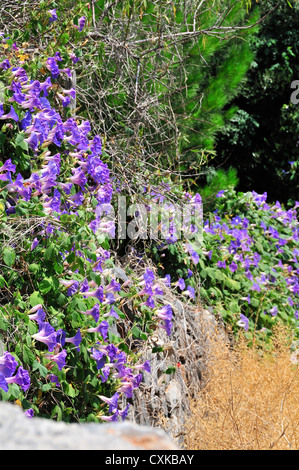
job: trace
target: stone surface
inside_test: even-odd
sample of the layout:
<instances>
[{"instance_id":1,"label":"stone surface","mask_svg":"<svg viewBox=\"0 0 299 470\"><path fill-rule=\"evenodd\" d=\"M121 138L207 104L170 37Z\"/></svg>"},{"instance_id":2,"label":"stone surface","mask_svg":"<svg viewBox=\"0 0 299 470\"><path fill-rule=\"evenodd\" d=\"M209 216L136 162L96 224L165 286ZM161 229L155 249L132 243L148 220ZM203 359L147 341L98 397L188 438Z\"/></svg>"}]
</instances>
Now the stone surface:
<instances>
[{"instance_id":1,"label":"stone surface","mask_svg":"<svg viewBox=\"0 0 299 470\"><path fill-rule=\"evenodd\" d=\"M163 329L158 328L153 336L145 345L139 345L139 359L141 363L149 359L151 366L151 374L144 374L144 380L139 389L135 391L133 403L129 410L128 418L132 422L141 425L158 427L164 430L180 449L184 449L184 427L191 415L191 403L201 391L207 379L211 345L211 339L216 335L226 342L228 341L223 325L219 324L214 315L210 310L203 308L199 305L192 305L188 300L176 295L170 290L166 291L161 302L171 304L173 311L173 326L171 335L169 338ZM153 349L160 346L164 349L160 353L152 353ZM129 310L126 316L131 317Z\"/></svg>"},{"instance_id":2,"label":"stone surface","mask_svg":"<svg viewBox=\"0 0 299 470\"><path fill-rule=\"evenodd\" d=\"M81 424L77 423L70 424L62 422L57 422L40 418L27 418L21 408L16 405L0 402L0 450L121 450L176 450L177 448L171 439L161 430L126 422L104 424L90 423Z\"/></svg>"}]
</instances>

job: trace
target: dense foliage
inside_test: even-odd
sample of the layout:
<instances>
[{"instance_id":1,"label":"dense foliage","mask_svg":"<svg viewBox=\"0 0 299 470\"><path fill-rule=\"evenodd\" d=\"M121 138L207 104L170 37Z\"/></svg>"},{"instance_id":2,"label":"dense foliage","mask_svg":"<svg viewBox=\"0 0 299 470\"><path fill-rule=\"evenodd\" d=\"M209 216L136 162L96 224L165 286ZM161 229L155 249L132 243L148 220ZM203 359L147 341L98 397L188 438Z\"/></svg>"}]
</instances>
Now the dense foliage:
<instances>
[{"instance_id":1,"label":"dense foliage","mask_svg":"<svg viewBox=\"0 0 299 470\"><path fill-rule=\"evenodd\" d=\"M297 86L291 88L292 83L297 80L299 75L298 62L298 31L299 9L298 2L292 2L292 7L280 1L273 13L266 18L257 35L250 36L248 44L254 56L246 76L246 80L238 90L238 96L230 102L230 106L235 106L238 110L226 124L217 137L215 166L220 165L224 168L231 166L237 168L239 179L238 189L243 191L252 190L262 193L267 190L269 198L273 201L279 200L287 205L288 201L291 207L298 198L298 171L299 159L298 140L299 132L298 121L299 111L298 104L292 102L291 97L292 93L296 92ZM267 1L261 3L263 13L277 2Z\"/></svg>"}]
</instances>

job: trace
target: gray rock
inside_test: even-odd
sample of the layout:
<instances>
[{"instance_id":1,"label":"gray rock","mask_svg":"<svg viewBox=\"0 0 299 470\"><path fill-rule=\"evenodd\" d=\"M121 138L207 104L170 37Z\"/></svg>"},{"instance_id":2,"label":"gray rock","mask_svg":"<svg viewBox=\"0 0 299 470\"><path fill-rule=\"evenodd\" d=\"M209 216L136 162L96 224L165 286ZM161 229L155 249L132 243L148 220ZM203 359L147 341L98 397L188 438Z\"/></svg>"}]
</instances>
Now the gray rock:
<instances>
[{"instance_id":1,"label":"gray rock","mask_svg":"<svg viewBox=\"0 0 299 470\"><path fill-rule=\"evenodd\" d=\"M24 411L19 406L2 402L0 404L0 450L176 450L177 448L171 439L167 436L165 432L159 429L139 425L128 422L110 423L99 424L95 423L73 423L57 422L50 420L39 418L29 418L24 415Z\"/></svg>"},{"instance_id":2,"label":"gray rock","mask_svg":"<svg viewBox=\"0 0 299 470\"><path fill-rule=\"evenodd\" d=\"M210 358L211 340L216 334L226 344L228 340L223 326L217 323L215 316L208 310L199 305L195 306L170 294L164 294L163 302L171 304L174 312L172 334L167 338L165 331L161 329L156 330L155 334L144 348L140 356L140 363L149 359L151 366L151 374L144 374L144 381L135 393L133 404L129 411L128 417L131 422L146 426L155 426L163 429L179 448L184 448L184 440L185 426L192 414L191 403L201 391L208 376L208 366ZM163 347L163 352L152 353L152 347Z\"/></svg>"}]
</instances>

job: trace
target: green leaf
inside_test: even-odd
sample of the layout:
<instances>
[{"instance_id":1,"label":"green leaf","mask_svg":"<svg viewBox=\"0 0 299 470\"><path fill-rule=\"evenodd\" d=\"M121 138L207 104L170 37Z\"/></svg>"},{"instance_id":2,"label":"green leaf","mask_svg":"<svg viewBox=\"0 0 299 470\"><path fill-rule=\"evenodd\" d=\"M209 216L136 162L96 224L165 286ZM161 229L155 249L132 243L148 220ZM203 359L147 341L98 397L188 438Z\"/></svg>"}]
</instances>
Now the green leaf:
<instances>
[{"instance_id":1,"label":"green leaf","mask_svg":"<svg viewBox=\"0 0 299 470\"><path fill-rule=\"evenodd\" d=\"M251 296L250 301L250 305L253 307L257 308L259 306L260 300L256 298L252 298Z\"/></svg>"},{"instance_id":2,"label":"green leaf","mask_svg":"<svg viewBox=\"0 0 299 470\"><path fill-rule=\"evenodd\" d=\"M224 283L226 286L227 287L233 290L240 290L241 286L239 282L235 280L231 279L227 277L224 278Z\"/></svg>"},{"instance_id":3,"label":"green leaf","mask_svg":"<svg viewBox=\"0 0 299 470\"><path fill-rule=\"evenodd\" d=\"M52 242L47 249L46 248L44 256L46 260L50 260L54 258L55 256L55 246Z\"/></svg>"},{"instance_id":4,"label":"green leaf","mask_svg":"<svg viewBox=\"0 0 299 470\"><path fill-rule=\"evenodd\" d=\"M40 266L38 264L34 263L33 263L28 266L28 270L33 273L36 274L40 268Z\"/></svg>"},{"instance_id":5,"label":"green leaf","mask_svg":"<svg viewBox=\"0 0 299 470\"><path fill-rule=\"evenodd\" d=\"M49 292L52 288L52 286L48 279L44 278L39 285L39 289L42 294L45 294Z\"/></svg>"},{"instance_id":6,"label":"green leaf","mask_svg":"<svg viewBox=\"0 0 299 470\"><path fill-rule=\"evenodd\" d=\"M64 386L64 391L68 396L73 398L77 396L79 392L75 390L71 384L65 383Z\"/></svg>"},{"instance_id":7,"label":"green leaf","mask_svg":"<svg viewBox=\"0 0 299 470\"><path fill-rule=\"evenodd\" d=\"M33 307L39 304L41 304L43 303L43 299L38 291L34 291L31 295L29 299L29 304L30 302L31 307Z\"/></svg>"},{"instance_id":8,"label":"green leaf","mask_svg":"<svg viewBox=\"0 0 299 470\"><path fill-rule=\"evenodd\" d=\"M60 40L60 42L59 40L60 44L64 45L65 44L69 41L70 37L68 33L65 33L61 35Z\"/></svg>"},{"instance_id":9,"label":"green leaf","mask_svg":"<svg viewBox=\"0 0 299 470\"><path fill-rule=\"evenodd\" d=\"M6 286L8 286L8 285L5 279L1 274L0 276L0 288L3 288L5 283Z\"/></svg>"},{"instance_id":10,"label":"green leaf","mask_svg":"<svg viewBox=\"0 0 299 470\"><path fill-rule=\"evenodd\" d=\"M152 353L156 353L165 351L164 350L163 347L156 347L158 346L152 348Z\"/></svg>"},{"instance_id":11,"label":"green leaf","mask_svg":"<svg viewBox=\"0 0 299 470\"><path fill-rule=\"evenodd\" d=\"M46 383L48 384L44 384L41 388L41 391L44 392L46 392L52 389L52 384L50 383Z\"/></svg>"},{"instance_id":12,"label":"green leaf","mask_svg":"<svg viewBox=\"0 0 299 470\"><path fill-rule=\"evenodd\" d=\"M132 333L134 337L140 339L144 339L142 338L143 334L142 331L137 326L133 326L131 332L132 330Z\"/></svg>"},{"instance_id":13,"label":"green leaf","mask_svg":"<svg viewBox=\"0 0 299 470\"><path fill-rule=\"evenodd\" d=\"M238 302L239 301L233 300L231 301L230 301L228 306L230 311L233 313L239 313L240 309L239 304L238 306Z\"/></svg>"},{"instance_id":14,"label":"green leaf","mask_svg":"<svg viewBox=\"0 0 299 470\"><path fill-rule=\"evenodd\" d=\"M45 378L47 376L48 372L47 368L37 361L34 361L32 366L32 370L35 371L35 370L39 371L40 375Z\"/></svg>"},{"instance_id":15,"label":"green leaf","mask_svg":"<svg viewBox=\"0 0 299 470\"><path fill-rule=\"evenodd\" d=\"M18 385L14 383L10 384L9 385L9 391L12 397L15 398L15 399L19 397L20 393L20 389Z\"/></svg>"},{"instance_id":16,"label":"green leaf","mask_svg":"<svg viewBox=\"0 0 299 470\"><path fill-rule=\"evenodd\" d=\"M24 345L23 348L23 359L26 364L31 365L34 363L35 357L34 353L30 350L28 346Z\"/></svg>"},{"instance_id":17,"label":"green leaf","mask_svg":"<svg viewBox=\"0 0 299 470\"><path fill-rule=\"evenodd\" d=\"M21 133L19 133L16 138L15 141L15 146L18 147L22 148L23 150L28 151L29 147L27 142L23 139L25 139L25 135Z\"/></svg>"},{"instance_id":18,"label":"green leaf","mask_svg":"<svg viewBox=\"0 0 299 470\"><path fill-rule=\"evenodd\" d=\"M3 260L6 265L10 267L13 266L13 265L15 261L16 255L14 251L7 248L4 248L3 253Z\"/></svg>"},{"instance_id":19,"label":"green leaf","mask_svg":"<svg viewBox=\"0 0 299 470\"><path fill-rule=\"evenodd\" d=\"M172 374L176 372L176 367L172 366L171 366L167 368L164 372L167 374Z\"/></svg>"},{"instance_id":20,"label":"green leaf","mask_svg":"<svg viewBox=\"0 0 299 470\"><path fill-rule=\"evenodd\" d=\"M0 317L0 330L5 331L7 331L9 324L7 320L5 320L1 315Z\"/></svg>"}]
</instances>

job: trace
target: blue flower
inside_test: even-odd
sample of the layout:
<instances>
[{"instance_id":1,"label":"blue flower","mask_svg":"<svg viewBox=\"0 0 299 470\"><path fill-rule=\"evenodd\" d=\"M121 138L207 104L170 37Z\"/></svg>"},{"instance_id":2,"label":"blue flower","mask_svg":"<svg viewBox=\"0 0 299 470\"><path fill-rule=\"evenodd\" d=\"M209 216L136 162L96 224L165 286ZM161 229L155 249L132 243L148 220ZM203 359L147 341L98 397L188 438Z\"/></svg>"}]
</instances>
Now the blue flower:
<instances>
[{"instance_id":1,"label":"blue flower","mask_svg":"<svg viewBox=\"0 0 299 470\"><path fill-rule=\"evenodd\" d=\"M240 319L237 323L237 325L238 325L243 328L246 330L244 331L248 331L249 327L249 320L245 315L241 313L240 315Z\"/></svg>"},{"instance_id":2,"label":"blue flower","mask_svg":"<svg viewBox=\"0 0 299 470\"><path fill-rule=\"evenodd\" d=\"M15 383L19 385L24 391L28 390L30 386L30 377L28 371L26 370L21 366L20 366L15 376L11 377L6 377L5 379L8 384Z\"/></svg>"},{"instance_id":3,"label":"blue flower","mask_svg":"<svg viewBox=\"0 0 299 470\"><path fill-rule=\"evenodd\" d=\"M86 20L85 16L83 16L79 18L78 23L78 29L80 33L83 29L85 25L86 21Z\"/></svg>"},{"instance_id":4,"label":"blue flower","mask_svg":"<svg viewBox=\"0 0 299 470\"><path fill-rule=\"evenodd\" d=\"M11 119L17 122L19 121L19 118L14 109L12 105L9 113L0 115L0 119Z\"/></svg>"},{"instance_id":5,"label":"blue flower","mask_svg":"<svg viewBox=\"0 0 299 470\"><path fill-rule=\"evenodd\" d=\"M57 9L51 9L53 10L49 10L48 12L50 15L49 21L52 23L53 22L57 20Z\"/></svg>"},{"instance_id":6,"label":"blue flower","mask_svg":"<svg viewBox=\"0 0 299 470\"><path fill-rule=\"evenodd\" d=\"M57 334L55 330L49 323L45 322L39 324L39 332L31 336L38 341L42 342L48 346L49 351L53 351L57 343Z\"/></svg>"},{"instance_id":7,"label":"blue flower","mask_svg":"<svg viewBox=\"0 0 299 470\"><path fill-rule=\"evenodd\" d=\"M73 337L69 338L65 338L65 342L74 344L74 345L79 353L80 350L80 346L82 339L80 329L78 329L76 335Z\"/></svg>"}]
</instances>

